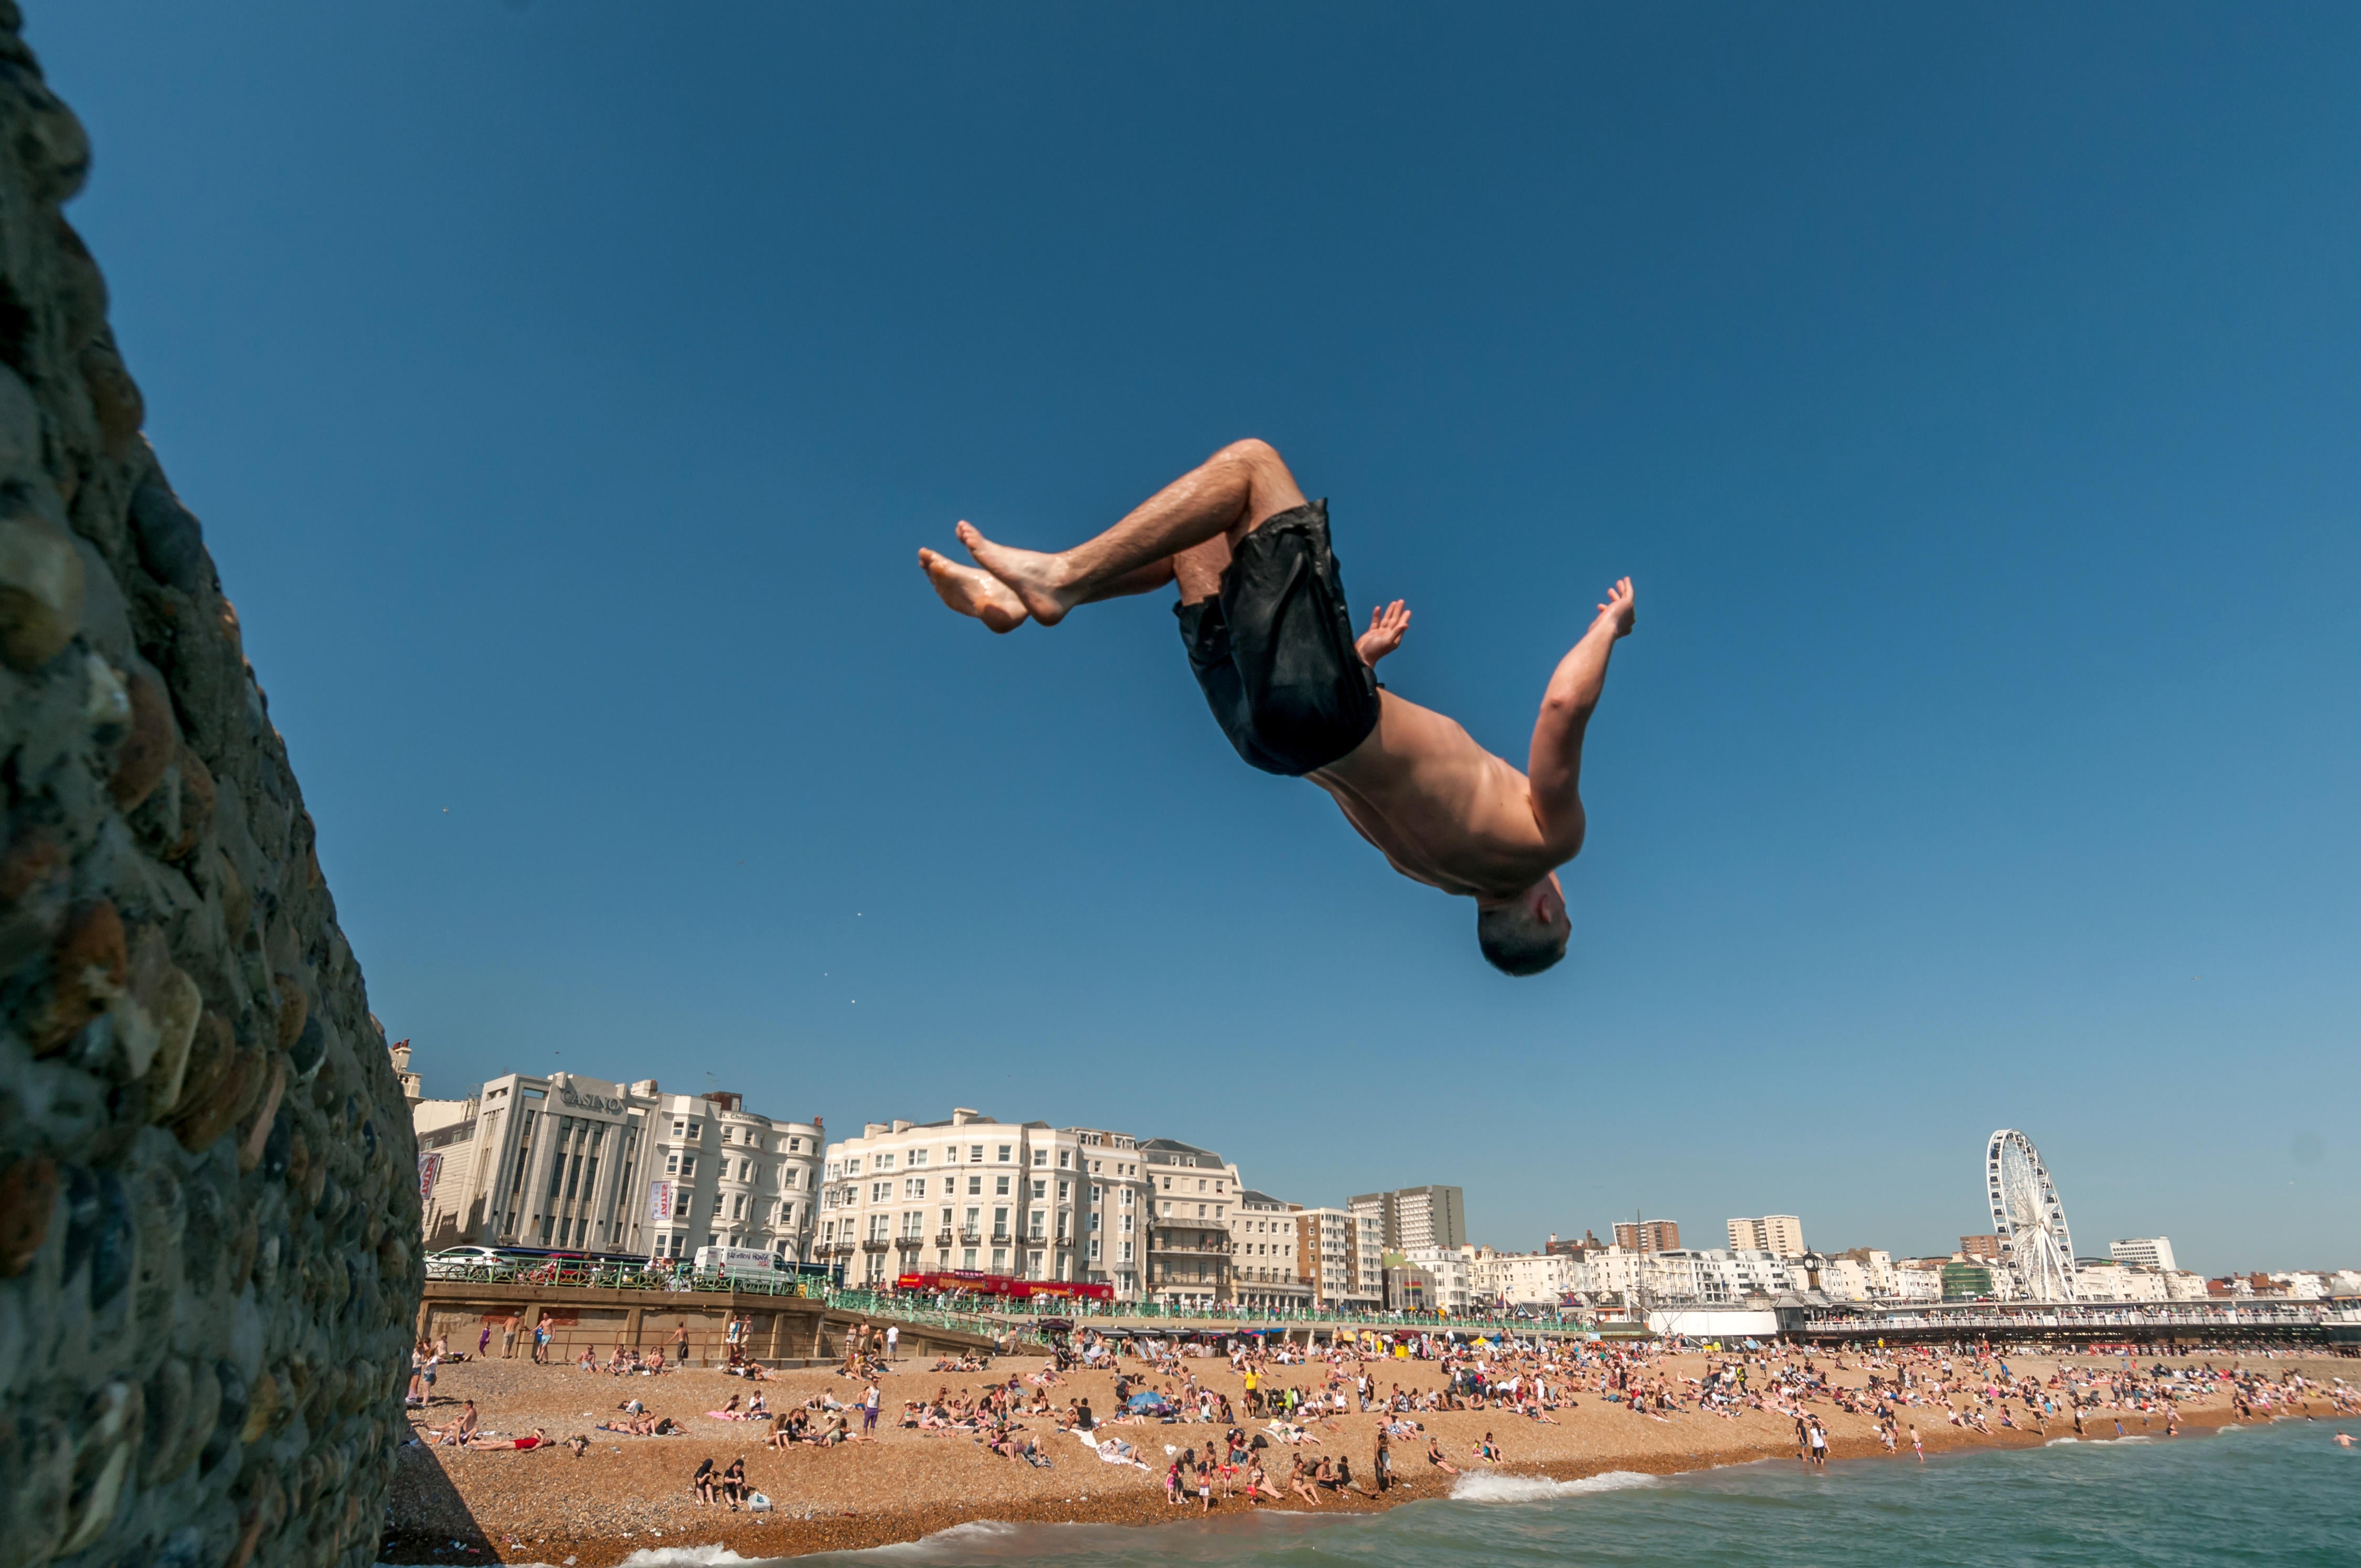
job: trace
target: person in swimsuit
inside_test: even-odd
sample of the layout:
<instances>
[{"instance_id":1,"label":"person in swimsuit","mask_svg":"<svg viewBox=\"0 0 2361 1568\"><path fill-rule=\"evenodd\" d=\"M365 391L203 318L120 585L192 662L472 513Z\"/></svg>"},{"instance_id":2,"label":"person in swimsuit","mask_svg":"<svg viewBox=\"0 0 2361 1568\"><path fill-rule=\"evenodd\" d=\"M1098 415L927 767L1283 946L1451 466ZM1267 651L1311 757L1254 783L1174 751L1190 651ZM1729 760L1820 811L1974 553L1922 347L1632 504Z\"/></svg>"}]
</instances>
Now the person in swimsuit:
<instances>
[{"instance_id":1,"label":"person in swimsuit","mask_svg":"<svg viewBox=\"0 0 2361 1568\"><path fill-rule=\"evenodd\" d=\"M1202 693L1225 735L1245 762L1268 773L1306 778L1330 794L1353 827L1406 876L1477 903L1478 942L1488 960L1511 975L1537 974L1564 957L1571 929L1555 869L1579 853L1587 826L1577 787L1583 737L1602 690L1611 648L1635 623L1631 580L1621 579L1546 684L1524 771L1483 749L1458 723L1381 687L1374 666L1400 645L1411 618L1400 600L1378 609L1357 638L1331 543L1325 501L1308 501L1273 447L1254 439L1227 445L1092 541L1055 554L1009 548L962 521L957 531L975 567L922 548L918 560L943 602L1001 633L1031 620L1051 627L1079 605L1177 585L1180 630Z\"/></svg>"}]
</instances>

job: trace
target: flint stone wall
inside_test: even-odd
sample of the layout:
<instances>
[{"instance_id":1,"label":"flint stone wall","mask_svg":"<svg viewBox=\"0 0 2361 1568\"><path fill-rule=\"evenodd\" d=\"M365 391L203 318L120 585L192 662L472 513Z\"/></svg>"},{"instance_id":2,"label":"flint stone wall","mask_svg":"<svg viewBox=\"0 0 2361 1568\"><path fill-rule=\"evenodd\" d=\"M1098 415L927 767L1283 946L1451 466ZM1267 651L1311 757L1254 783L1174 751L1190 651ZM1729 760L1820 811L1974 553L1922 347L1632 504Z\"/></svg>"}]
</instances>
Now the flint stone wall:
<instances>
[{"instance_id":1,"label":"flint stone wall","mask_svg":"<svg viewBox=\"0 0 2361 1568\"><path fill-rule=\"evenodd\" d=\"M82 127L43 85L13 0L0 0L0 795L6 814L0 859L0 1565L371 1563L378 1544L422 1276L413 1140L405 1104L313 853L314 831L195 521L175 498L141 433L142 403L111 338L103 279L60 209L82 185L89 156Z\"/></svg>"}]
</instances>

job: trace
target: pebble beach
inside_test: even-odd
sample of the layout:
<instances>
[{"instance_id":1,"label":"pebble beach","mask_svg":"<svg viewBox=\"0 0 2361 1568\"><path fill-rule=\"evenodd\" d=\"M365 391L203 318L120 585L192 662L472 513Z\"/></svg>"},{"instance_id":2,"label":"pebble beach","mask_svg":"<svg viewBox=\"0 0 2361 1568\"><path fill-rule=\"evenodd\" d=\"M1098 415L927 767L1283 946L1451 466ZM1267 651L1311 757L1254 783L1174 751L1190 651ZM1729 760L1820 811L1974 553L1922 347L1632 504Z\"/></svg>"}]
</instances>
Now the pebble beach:
<instances>
[{"instance_id":1,"label":"pebble beach","mask_svg":"<svg viewBox=\"0 0 2361 1568\"><path fill-rule=\"evenodd\" d=\"M1156 1523L1201 1508L1168 1502L1162 1476L1169 1453L1221 1440L1222 1425L1131 1419L1101 1429L1135 1445L1148 1469L1104 1463L1049 1415L1023 1419L1053 1459L1046 1470L1003 1459L968 1432L916 1431L897 1424L904 1403L1041 1371L1039 1356L1002 1356L988 1373L938 1372L906 1361L880 1380L884 1414L872 1442L765 1449L768 1423L718 1420L705 1413L760 1389L774 1412L820 1395L853 1405L866 1384L824 1369L781 1371L758 1383L704 1368L631 1376L495 1358L445 1365L429 1409L410 1413L423 1442L399 1450L383 1560L389 1563L513 1562L607 1568L642 1548L719 1544L752 1559L910 1541L967 1521ZM1670 1474L1795 1455L1795 1420L1777 1412L1643 1414L1584 1388L1548 1424L1504 1409L1418 1411L1419 1439L1394 1442L1396 1485L1388 1494L1323 1494L1318 1511L1360 1511L1449 1495L1459 1481L1425 1463L1429 1435L1459 1469L1565 1481L1611 1471ZM542 1427L554 1444L580 1432L592 1440L580 1458L556 1446L522 1452L434 1446L423 1428L447 1422L472 1398L487 1431L516 1436ZM1348 1456L1364 1489L1372 1472L1378 1415L1356 1412L1312 1420L1302 1453ZM1912 1464L1906 1431L1898 1453L1888 1454L1872 1420L1819 1399L1812 1404L1838 1460ZM1930 1454L1956 1448L2037 1445L2071 1428L1974 1432L1930 1409L1905 1414ZM689 1476L708 1457L718 1468L742 1457L750 1483L774 1503L767 1513L735 1512L693 1499ZM1104 1420L1115 1408L1115 1370L1069 1370L1048 1393L1059 1409L1084 1398ZM593 1430L631 1398L687 1428L679 1437L631 1437ZM1422 1392L1443 1383L1438 1363L1386 1359L1369 1365L1381 1388ZM1223 1358L1183 1362L1197 1381L1243 1407L1243 1378ZM2180 1404L2183 1430L2233 1420L2230 1398L2215 1393ZM2291 1369L2324 1382L2353 1363L2323 1358L2246 1363L2279 1376ZM1320 1387L1329 1368L1319 1363L1268 1369L1267 1386ZM2098 1424L2162 1440L2164 1420L2110 1410ZM1658 1357L1652 1370L1672 1379L1703 1376L1707 1355ZM1822 1355L1817 1364L1837 1382L1859 1388L1869 1376L1855 1360ZM2011 1356L2019 1372L2047 1379L2058 1362ZM1275 1446L1262 1457L1276 1480L1295 1450ZM1128 1359L1120 1368L1162 1387L1169 1378ZM1473 1451L1488 1431L1501 1456L1487 1464ZM1246 1511L1246 1499L1215 1495L1215 1511Z\"/></svg>"}]
</instances>

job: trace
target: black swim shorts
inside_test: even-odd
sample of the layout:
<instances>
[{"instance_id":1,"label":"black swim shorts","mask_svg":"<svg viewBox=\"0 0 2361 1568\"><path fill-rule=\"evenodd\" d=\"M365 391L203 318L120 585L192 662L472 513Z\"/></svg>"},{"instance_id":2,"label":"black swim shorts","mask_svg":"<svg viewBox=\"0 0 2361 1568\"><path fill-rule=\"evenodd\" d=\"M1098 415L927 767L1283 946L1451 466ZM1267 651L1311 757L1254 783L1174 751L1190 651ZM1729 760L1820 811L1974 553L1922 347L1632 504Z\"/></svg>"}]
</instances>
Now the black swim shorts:
<instances>
[{"instance_id":1,"label":"black swim shorts","mask_svg":"<svg viewBox=\"0 0 2361 1568\"><path fill-rule=\"evenodd\" d=\"M1342 587L1323 499L1277 514L1243 537L1213 599L1175 607L1191 664L1216 720L1244 761L1265 772L1298 777L1335 762L1356 748L1377 725L1380 702L1373 673L1358 654L1350 610Z\"/></svg>"}]
</instances>

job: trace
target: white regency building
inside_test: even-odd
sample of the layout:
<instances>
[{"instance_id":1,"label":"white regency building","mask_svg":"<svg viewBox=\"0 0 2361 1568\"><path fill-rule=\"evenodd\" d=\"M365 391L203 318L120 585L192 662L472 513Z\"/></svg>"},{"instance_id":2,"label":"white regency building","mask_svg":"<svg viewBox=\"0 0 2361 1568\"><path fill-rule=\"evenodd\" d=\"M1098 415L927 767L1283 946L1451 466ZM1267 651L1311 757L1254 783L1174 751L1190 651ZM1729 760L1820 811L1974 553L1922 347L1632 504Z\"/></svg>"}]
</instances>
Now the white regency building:
<instances>
[{"instance_id":1,"label":"white regency building","mask_svg":"<svg viewBox=\"0 0 2361 1568\"><path fill-rule=\"evenodd\" d=\"M1242 1190L1228 1219L1233 1254L1232 1281L1235 1301L1245 1307L1283 1310L1309 1307L1313 1296L1308 1272L1300 1272L1298 1217L1302 1208L1253 1190Z\"/></svg>"},{"instance_id":2,"label":"white regency building","mask_svg":"<svg viewBox=\"0 0 2361 1568\"><path fill-rule=\"evenodd\" d=\"M1148 1189L1137 1140L1125 1134L1082 1128L1053 1129L1044 1121L1011 1124L961 1107L946 1121L869 1123L861 1135L826 1147L814 1255L842 1264L848 1282L886 1284L903 1273L972 1272L1032 1279L1106 1282L1119 1299L1137 1299L1145 1269Z\"/></svg>"},{"instance_id":3,"label":"white regency building","mask_svg":"<svg viewBox=\"0 0 2361 1568\"><path fill-rule=\"evenodd\" d=\"M557 1072L545 1078L511 1074L486 1082L477 1095L462 1101L421 1100L412 1112L419 1146L424 1239L431 1247L476 1243L653 1256L682 1257L707 1245L763 1249L788 1262L805 1260L817 1188L821 1124L782 1121L748 1112L735 1092L663 1095L654 1079L622 1084Z\"/></svg>"}]
</instances>

